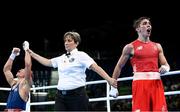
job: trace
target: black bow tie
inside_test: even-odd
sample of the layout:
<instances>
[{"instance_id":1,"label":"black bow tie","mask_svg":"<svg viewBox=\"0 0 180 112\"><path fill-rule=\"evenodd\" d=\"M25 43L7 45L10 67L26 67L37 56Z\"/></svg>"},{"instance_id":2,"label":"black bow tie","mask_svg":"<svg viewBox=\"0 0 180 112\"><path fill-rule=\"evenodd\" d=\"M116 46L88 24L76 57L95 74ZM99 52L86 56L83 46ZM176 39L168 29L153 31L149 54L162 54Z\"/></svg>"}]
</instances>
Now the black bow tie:
<instances>
[{"instance_id":1,"label":"black bow tie","mask_svg":"<svg viewBox=\"0 0 180 112\"><path fill-rule=\"evenodd\" d=\"M70 51L69 53L68 51L65 55L68 57L71 55Z\"/></svg>"}]
</instances>

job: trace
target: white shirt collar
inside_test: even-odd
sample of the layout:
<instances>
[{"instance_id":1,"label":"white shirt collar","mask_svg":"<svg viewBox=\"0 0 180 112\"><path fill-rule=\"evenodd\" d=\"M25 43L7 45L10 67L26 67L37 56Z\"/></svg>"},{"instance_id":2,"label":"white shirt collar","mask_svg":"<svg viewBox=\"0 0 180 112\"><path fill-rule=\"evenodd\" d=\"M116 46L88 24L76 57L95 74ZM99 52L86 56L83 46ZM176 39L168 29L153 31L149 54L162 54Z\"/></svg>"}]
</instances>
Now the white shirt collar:
<instances>
[{"instance_id":1,"label":"white shirt collar","mask_svg":"<svg viewBox=\"0 0 180 112\"><path fill-rule=\"evenodd\" d=\"M71 55L77 52L79 50L76 48L74 49L70 52Z\"/></svg>"}]
</instances>

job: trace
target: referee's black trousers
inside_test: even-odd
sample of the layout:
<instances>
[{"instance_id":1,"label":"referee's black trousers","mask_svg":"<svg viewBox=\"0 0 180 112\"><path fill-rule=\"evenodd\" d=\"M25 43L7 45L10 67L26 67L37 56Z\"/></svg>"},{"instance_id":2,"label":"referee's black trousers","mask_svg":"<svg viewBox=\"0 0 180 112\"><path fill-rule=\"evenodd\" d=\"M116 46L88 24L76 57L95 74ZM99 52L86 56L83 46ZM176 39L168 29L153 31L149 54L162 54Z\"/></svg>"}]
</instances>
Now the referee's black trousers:
<instances>
[{"instance_id":1,"label":"referee's black trousers","mask_svg":"<svg viewBox=\"0 0 180 112\"><path fill-rule=\"evenodd\" d=\"M56 96L55 99L55 111L88 111L88 107L89 99L86 93L85 88L86 87L82 87L72 90L66 90L68 91L63 90L57 90Z\"/></svg>"}]
</instances>

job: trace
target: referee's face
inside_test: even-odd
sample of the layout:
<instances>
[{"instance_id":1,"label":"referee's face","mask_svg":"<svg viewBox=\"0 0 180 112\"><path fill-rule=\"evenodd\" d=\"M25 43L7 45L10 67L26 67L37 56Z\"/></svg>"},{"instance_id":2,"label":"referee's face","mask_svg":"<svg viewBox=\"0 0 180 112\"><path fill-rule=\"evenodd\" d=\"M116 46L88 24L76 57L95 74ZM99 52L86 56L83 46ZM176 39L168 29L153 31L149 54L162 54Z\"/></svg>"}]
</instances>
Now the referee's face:
<instances>
[{"instance_id":1,"label":"referee's face","mask_svg":"<svg viewBox=\"0 0 180 112\"><path fill-rule=\"evenodd\" d=\"M74 39L69 35L64 39L64 43L65 49L67 52L70 52L77 47L77 43L75 43Z\"/></svg>"}]
</instances>

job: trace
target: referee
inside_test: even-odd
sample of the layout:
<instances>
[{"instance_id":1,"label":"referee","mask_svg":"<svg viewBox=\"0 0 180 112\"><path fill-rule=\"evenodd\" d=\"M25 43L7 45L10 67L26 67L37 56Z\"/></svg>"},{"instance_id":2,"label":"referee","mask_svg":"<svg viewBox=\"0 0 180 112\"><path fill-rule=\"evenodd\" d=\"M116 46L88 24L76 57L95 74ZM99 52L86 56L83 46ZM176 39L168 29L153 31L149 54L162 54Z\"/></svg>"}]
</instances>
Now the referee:
<instances>
[{"instance_id":1,"label":"referee","mask_svg":"<svg viewBox=\"0 0 180 112\"><path fill-rule=\"evenodd\" d=\"M98 66L96 62L86 53L82 51L78 51L77 47L81 41L80 35L76 32L72 31L64 33L64 44L66 52L66 53L56 57L49 59L46 58L41 56L29 49L28 50L31 56L40 63L45 66L53 67L54 68L58 68L59 79L58 83L56 96L55 99L55 111L87 111L88 109L88 104L89 100L85 90L86 79L86 75L85 73L86 69L90 69L97 73L98 74L103 78L108 81L109 84L115 87L117 87L117 81L109 76L100 66Z\"/></svg>"}]
</instances>

